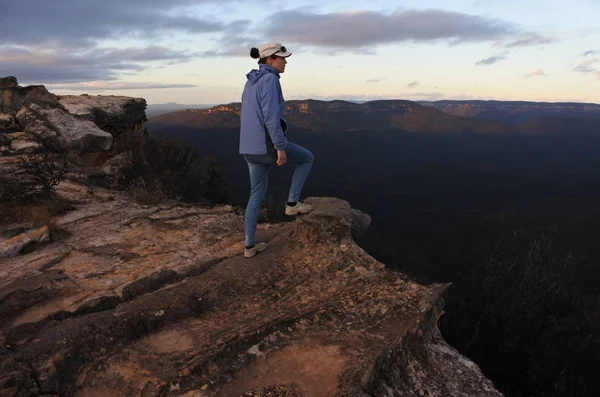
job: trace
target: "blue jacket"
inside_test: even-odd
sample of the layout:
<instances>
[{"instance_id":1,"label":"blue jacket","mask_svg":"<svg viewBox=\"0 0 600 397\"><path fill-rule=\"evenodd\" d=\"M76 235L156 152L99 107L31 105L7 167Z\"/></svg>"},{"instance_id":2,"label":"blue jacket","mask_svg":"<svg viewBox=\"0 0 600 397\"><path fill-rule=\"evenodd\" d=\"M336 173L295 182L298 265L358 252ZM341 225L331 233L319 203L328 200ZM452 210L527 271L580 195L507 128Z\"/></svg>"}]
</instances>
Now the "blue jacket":
<instances>
[{"instance_id":1,"label":"blue jacket","mask_svg":"<svg viewBox=\"0 0 600 397\"><path fill-rule=\"evenodd\" d=\"M241 125L239 150L240 154L261 155L275 153L276 150L285 150L287 143L287 124L283 116L285 109L285 104L279 79L280 77L278 71L269 65L261 64L258 69L253 69L246 75L247 79L242 96L240 116Z\"/></svg>"}]
</instances>

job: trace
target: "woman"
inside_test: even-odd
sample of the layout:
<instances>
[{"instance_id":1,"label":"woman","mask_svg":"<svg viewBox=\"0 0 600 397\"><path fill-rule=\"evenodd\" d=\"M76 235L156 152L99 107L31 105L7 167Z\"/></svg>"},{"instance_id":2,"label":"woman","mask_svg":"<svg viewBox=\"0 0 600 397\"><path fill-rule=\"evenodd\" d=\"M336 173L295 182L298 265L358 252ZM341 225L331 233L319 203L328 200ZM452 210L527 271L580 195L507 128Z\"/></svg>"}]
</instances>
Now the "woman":
<instances>
[{"instance_id":1,"label":"woman","mask_svg":"<svg viewBox=\"0 0 600 397\"><path fill-rule=\"evenodd\" d=\"M283 116L285 105L280 83L280 74L284 73L288 57L293 54L279 43L266 43L257 48L251 48L250 57L258 59L259 69L253 69L246 75L247 79L242 96L241 113L240 143L239 150L248 164L251 187L251 192L245 214L245 242L244 257L249 258L266 249L266 243L256 243L255 236L259 210L266 196L269 170L272 165L296 164L286 205L285 214L290 215L306 214L312 210L311 206L300 201L303 186L310 172L313 161L313 154L304 148L287 141L287 124Z\"/></svg>"}]
</instances>

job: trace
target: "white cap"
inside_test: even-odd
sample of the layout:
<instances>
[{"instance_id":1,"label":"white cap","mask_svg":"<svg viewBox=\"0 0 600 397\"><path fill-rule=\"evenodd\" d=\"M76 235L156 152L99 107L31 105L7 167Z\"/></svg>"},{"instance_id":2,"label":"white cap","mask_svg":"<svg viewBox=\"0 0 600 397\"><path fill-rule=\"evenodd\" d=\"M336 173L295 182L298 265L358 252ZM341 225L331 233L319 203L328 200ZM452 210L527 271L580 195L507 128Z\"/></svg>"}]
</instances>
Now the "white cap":
<instances>
[{"instance_id":1,"label":"white cap","mask_svg":"<svg viewBox=\"0 0 600 397\"><path fill-rule=\"evenodd\" d=\"M266 58L270 56L275 55L281 57L288 57L292 55L292 52L287 51L286 47L279 43L264 43L258 48L259 52L260 58Z\"/></svg>"}]
</instances>

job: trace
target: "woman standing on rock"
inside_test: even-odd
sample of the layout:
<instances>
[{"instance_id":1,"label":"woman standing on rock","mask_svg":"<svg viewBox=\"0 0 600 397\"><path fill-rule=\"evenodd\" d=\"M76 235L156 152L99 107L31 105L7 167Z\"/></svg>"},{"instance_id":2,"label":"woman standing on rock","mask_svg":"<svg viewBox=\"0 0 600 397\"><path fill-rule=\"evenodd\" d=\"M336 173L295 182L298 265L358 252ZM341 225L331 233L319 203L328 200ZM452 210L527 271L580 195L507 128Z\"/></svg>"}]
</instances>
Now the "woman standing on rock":
<instances>
[{"instance_id":1,"label":"woman standing on rock","mask_svg":"<svg viewBox=\"0 0 600 397\"><path fill-rule=\"evenodd\" d=\"M306 149L287 140L287 124L283 116L285 107L280 81L280 74L284 73L288 57L292 55L281 43L266 43L257 48L251 48L250 57L258 59L259 69L253 69L246 75L247 79L242 96L240 139L239 151L244 157L248 165L251 185L251 191L245 214L245 243L244 256L250 258L267 248L266 243L256 243L255 236L259 210L266 196L268 184L268 173L272 165L282 166L287 163L296 165L285 209L285 215L295 215L308 213L312 210L311 206L300 201L303 186L310 172L313 161L313 154Z\"/></svg>"}]
</instances>

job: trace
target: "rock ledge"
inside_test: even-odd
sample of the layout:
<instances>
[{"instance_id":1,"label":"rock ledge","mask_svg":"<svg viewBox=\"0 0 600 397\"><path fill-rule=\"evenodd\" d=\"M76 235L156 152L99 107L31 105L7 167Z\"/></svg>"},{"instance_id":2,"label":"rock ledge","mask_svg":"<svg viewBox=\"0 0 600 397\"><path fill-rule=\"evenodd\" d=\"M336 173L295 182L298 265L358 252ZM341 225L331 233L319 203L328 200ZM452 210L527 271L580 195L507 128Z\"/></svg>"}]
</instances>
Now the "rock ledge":
<instances>
[{"instance_id":1,"label":"rock ledge","mask_svg":"<svg viewBox=\"0 0 600 397\"><path fill-rule=\"evenodd\" d=\"M389 271L355 244L352 236L365 231L371 219L342 200L331 198L310 198L316 210L290 223L259 225L258 239L269 242L269 249L251 259L243 259L243 217L232 207L204 208L174 203L160 206L139 206L118 193L98 189L93 192L72 182L59 185L59 193L78 204L76 209L53 220L55 224L71 233L64 241L39 246L37 250L2 262L0 289L0 324L3 336L0 351L0 396L60 395L65 396L382 396L501 396L475 365L446 344L436 326L443 307L442 295L448 285L420 285L407 280L402 274Z\"/></svg>"}]
</instances>

